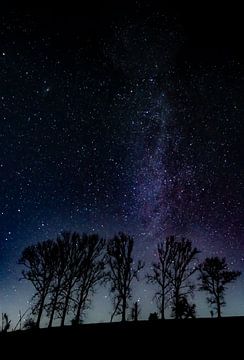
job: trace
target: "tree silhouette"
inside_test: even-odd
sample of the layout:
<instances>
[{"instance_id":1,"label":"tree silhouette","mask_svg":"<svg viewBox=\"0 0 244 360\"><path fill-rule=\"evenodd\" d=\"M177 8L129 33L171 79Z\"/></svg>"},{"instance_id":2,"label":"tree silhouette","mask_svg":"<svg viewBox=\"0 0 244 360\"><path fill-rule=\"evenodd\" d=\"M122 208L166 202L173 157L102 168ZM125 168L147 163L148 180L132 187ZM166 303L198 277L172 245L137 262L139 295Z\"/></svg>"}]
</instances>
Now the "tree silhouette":
<instances>
[{"instance_id":1,"label":"tree silhouette","mask_svg":"<svg viewBox=\"0 0 244 360\"><path fill-rule=\"evenodd\" d=\"M126 321L126 310L128 306L128 301L131 297L131 286L133 279L138 279L138 273L145 265L140 261L133 265L133 251L134 239L124 233L120 233L110 240L107 246L107 259L109 270L107 277L111 284L111 291L114 295L114 311L111 317L111 322L114 316L118 314L122 314L122 321Z\"/></svg>"},{"instance_id":2,"label":"tree silhouette","mask_svg":"<svg viewBox=\"0 0 244 360\"><path fill-rule=\"evenodd\" d=\"M181 316L180 310L181 306L180 302L183 296L187 297L188 294L192 293L194 288L193 284L189 281L191 276L197 271L197 267L194 261L196 260L196 256L199 252L197 248L193 248L190 240L183 238L177 242L172 235L168 240L172 259L170 267L167 271L168 276L170 283L172 287L172 294L173 306L175 310L174 313L176 319L180 318Z\"/></svg>"},{"instance_id":3,"label":"tree silhouette","mask_svg":"<svg viewBox=\"0 0 244 360\"><path fill-rule=\"evenodd\" d=\"M62 286L64 286L64 280L65 274L68 269L68 265L67 249L66 250L67 245L62 235L57 237L56 242L53 244L54 248L53 263L54 261L54 274L53 279L50 285L50 300L46 307L47 313L49 317L49 322L48 327L51 327L54 319L55 312L59 310L60 306L59 300L62 292Z\"/></svg>"},{"instance_id":4,"label":"tree silhouette","mask_svg":"<svg viewBox=\"0 0 244 360\"><path fill-rule=\"evenodd\" d=\"M105 257L104 252L105 244L105 240L101 238L96 234L88 235L84 234L80 239L80 245L82 257L80 265L79 278L77 293L76 315L75 320L77 324L80 322L82 313L85 309L90 295L94 294L95 286L103 281L104 281L105 275L104 269L105 267Z\"/></svg>"},{"instance_id":5,"label":"tree silhouette","mask_svg":"<svg viewBox=\"0 0 244 360\"><path fill-rule=\"evenodd\" d=\"M45 301L49 291L50 285L53 279L54 273L54 262L53 262L55 251L54 253L53 241L49 240L41 243L37 243L36 245L29 246L23 250L22 255L18 263L22 265L28 270L23 269L22 273L24 278L32 283L36 291L33 297L36 301L32 309L32 314L37 314L36 327L39 327L42 314L44 309Z\"/></svg>"},{"instance_id":6,"label":"tree silhouette","mask_svg":"<svg viewBox=\"0 0 244 360\"><path fill-rule=\"evenodd\" d=\"M165 319L165 310L168 304L170 299L169 295L172 289L171 284L171 280L169 274L173 259L173 247L172 245L174 240L172 237L168 237L165 242L158 244L157 249L157 257L158 261L152 263L151 273L146 275L147 280L151 283L156 284L158 290L155 295L160 313L161 315L161 319Z\"/></svg>"},{"instance_id":7,"label":"tree silhouette","mask_svg":"<svg viewBox=\"0 0 244 360\"><path fill-rule=\"evenodd\" d=\"M230 271L227 263L225 258L220 259L219 257L213 257L209 258L206 258L204 262L199 266L201 285L200 290L208 292L210 296L206 298L210 305L214 305L217 312L217 317L220 318L221 316L221 309L225 304L224 295L225 297L225 292L227 287L226 285L234 281L241 275L241 271Z\"/></svg>"},{"instance_id":8,"label":"tree silhouette","mask_svg":"<svg viewBox=\"0 0 244 360\"><path fill-rule=\"evenodd\" d=\"M32 310L32 314L37 314L36 326L39 327L44 308L49 318L49 322L48 327L51 327L56 313L61 320L60 324L62 327L65 323L66 316L71 309L75 312L75 317L74 322L79 323L82 314L87 307L96 285L105 278L104 250L105 246L105 241L95 234L91 235L81 235L75 232L64 231L55 240L50 240L25 248L19 262L28 269L22 271L24 278L32 282L36 290L34 297L36 301Z\"/></svg>"},{"instance_id":9,"label":"tree silhouette","mask_svg":"<svg viewBox=\"0 0 244 360\"><path fill-rule=\"evenodd\" d=\"M158 319L158 315L155 311L154 313L150 313L148 320L151 321L157 321Z\"/></svg>"},{"instance_id":10,"label":"tree silhouette","mask_svg":"<svg viewBox=\"0 0 244 360\"><path fill-rule=\"evenodd\" d=\"M61 319L60 326L64 326L66 316L70 309L71 302L73 302L72 293L76 284L79 282L80 277L80 273L82 258L83 254L82 253L83 249L81 245L80 236L77 232L66 232L68 231L62 233L61 241L63 242L63 249L66 262L65 270L62 283L60 294L59 308L58 312Z\"/></svg>"}]
</instances>

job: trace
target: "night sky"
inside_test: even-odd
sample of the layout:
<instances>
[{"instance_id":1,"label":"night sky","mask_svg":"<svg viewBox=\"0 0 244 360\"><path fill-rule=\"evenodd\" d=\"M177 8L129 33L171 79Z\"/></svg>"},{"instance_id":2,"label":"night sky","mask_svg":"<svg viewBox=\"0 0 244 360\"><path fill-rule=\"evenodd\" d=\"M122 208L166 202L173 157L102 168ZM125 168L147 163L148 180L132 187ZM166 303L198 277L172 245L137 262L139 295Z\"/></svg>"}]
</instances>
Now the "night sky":
<instances>
[{"instance_id":1,"label":"night sky","mask_svg":"<svg viewBox=\"0 0 244 360\"><path fill-rule=\"evenodd\" d=\"M0 312L7 312L15 324L19 309L23 312L29 307L32 289L25 281L20 282L21 269L17 262L24 247L38 241L54 238L63 229L98 233L109 238L119 231L127 232L135 237L136 256L146 261L148 266L153 259L156 244L170 234L187 236L202 252L202 256L211 255L226 256L233 269L244 271L242 134L244 110L244 57L240 9L216 9L198 6L191 8L167 6L160 8L147 2L104 4L99 6L90 1L90 5L72 9L43 7L20 9L3 9L0 24L0 274ZM244 279L242 276L231 288L224 314L244 315ZM86 321L103 321L110 318L111 302L106 290L102 289L94 299L94 305L87 315ZM135 287L135 298L140 300L142 311L141 317L147 318L150 311L155 311L150 287L144 281ZM204 293L196 296L197 314L210 316Z\"/></svg>"}]
</instances>

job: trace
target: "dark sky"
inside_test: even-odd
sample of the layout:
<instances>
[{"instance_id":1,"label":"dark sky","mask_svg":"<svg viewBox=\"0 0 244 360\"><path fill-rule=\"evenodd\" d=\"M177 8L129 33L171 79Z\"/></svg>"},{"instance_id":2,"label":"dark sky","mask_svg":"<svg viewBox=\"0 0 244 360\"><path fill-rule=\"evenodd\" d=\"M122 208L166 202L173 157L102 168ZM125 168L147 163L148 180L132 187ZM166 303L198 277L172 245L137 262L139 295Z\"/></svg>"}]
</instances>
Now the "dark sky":
<instances>
[{"instance_id":1,"label":"dark sky","mask_svg":"<svg viewBox=\"0 0 244 360\"><path fill-rule=\"evenodd\" d=\"M226 256L233 267L244 270L243 205L243 167L242 144L244 78L243 26L240 9L218 8L198 4L192 7L174 6L174 2L163 8L146 1L133 3L119 2L73 6L42 6L3 9L0 24L0 184L1 188L0 207L0 285L1 291L0 308L15 317L18 310L24 311L29 305L31 289L19 279L21 270L16 263L24 247L34 242L51 238L64 229L101 233L108 237L121 230L135 236L136 256L144 258L149 265L152 259L156 243L171 234L188 236L205 255ZM234 287L225 313L244 313L244 284L242 278ZM104 295L95 301L94 309L88 315L87 321L105 320L110 301L103 289ZM153 306L151 302L152 291L143 283L135 296L140 297L145 316ZM197 310L200 315L210 313L202 297Z\"/></svg>"}]
</instances>

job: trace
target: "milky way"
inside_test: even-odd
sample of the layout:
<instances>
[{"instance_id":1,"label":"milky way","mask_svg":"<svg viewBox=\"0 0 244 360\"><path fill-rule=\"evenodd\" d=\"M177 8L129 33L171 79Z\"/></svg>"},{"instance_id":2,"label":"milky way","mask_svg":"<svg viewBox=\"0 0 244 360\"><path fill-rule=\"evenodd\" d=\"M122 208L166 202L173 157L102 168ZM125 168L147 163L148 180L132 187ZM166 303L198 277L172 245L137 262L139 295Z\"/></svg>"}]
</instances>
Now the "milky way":
<instances>
[{"instance_id":1,"label":"milky way","mask_svg":"<svg viewBox=\"0 0 244 360\"><path fill-rule=\"evenodd\" d=\"M215 254L227 256L233 264L240 268L244 260L243 225L243 188L241 148L241 137L243 109L243 63L240 57L224 48L220 56L204 45L192 46L180 18L153 9L144 11L139 7L134 15L125 9L120 16L110 14L91 14L74 17L68 16L21 14L12 12L1 19L0 77L1 117L0 139L1 205L0 221L1 249L1 286L3 290L2 311L16 312L29 306L31 290L19 282L20 270L16 263L24 246L53 237L64 229L98 232L108 237L121 230L134 235L138 257L142 257L150 264L156 243L167 235L188 236L204 254ZM145 314L151 305L152 293L147 294L145 283L141 297L145 296ZM93 314L90 319L98 319Z\"/></svg>"},{"instance_id":2,"label":"milky way","mask_svg":"<svg viewBox=\"0 0 244 360\"><path fill-rule=\"evenodd\" d=\"M184 42L174 24L170 32L165 25L165 17L156 18L166 27L160 27L154 17L154 25L150 21L140 26L128 26L119 31L113 42L113 61L128 79L126 86L127 93L118 93L115 112L120 116L127 116L125 122L130 141L126 145L133 156L128 168L134 170L133 205L134 214L142 223L143 233L152 237L166 235L173 233L193 236L201 248L211 246L216 251L225 252L226 249L239 249L242 231L240 194L242 186L241 175L239 171L238 155L231 150L240 146L241 110L240 98L238 94L240 83L238 64L229 62L218 68L214 66L200 66L193 71L187 61L184 65L185 74L180 76L175 66L174 58ZM120 104L128 106L125 111Z\"/></svg>"}]
</instances>

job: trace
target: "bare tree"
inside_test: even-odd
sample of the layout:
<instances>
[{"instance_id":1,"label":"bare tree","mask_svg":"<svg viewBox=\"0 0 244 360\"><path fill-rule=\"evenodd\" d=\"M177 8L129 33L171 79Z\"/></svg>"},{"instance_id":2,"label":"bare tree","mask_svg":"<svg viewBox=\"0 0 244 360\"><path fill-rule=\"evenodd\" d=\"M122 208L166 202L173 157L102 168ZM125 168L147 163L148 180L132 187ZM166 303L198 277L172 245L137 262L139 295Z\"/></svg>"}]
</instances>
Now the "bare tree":
<instances>
[{"instance_id":1,"label":"bare tree","mask_svg":"<svg viewBox=\"0 0 244 360\"><path fill-rule=\"evenodd\" d=\"M165 310L169 303L170 297L169 295L172 289L171 285L171 281L169 277L169 274L173 259L173 247L172 245L175 240L171 237L167 237L164 243L159 243L157 247L157 262L152 262L151 273L147 274L146 277L149 283L152 283L156 285L158 290L155 295L160 313L161 315L161 319L165 319Z\"/></svg>"},{"instance_id":2,"label":"bare tree","mask_svg":"<svg viewBox=\"0 0 244 360\"><path fill-rule=\"evenodd\" d=\"M76 304L76 310L75 323L77 324L80 322L82 314L86 308L91 295L94 293L96 285L104 281L105 275L104 269L105 267L105 258L104 256L105 240L101 238L96 234L88 235L84 234L80 239L80 245L82 256L79 272L79 279L77 291Z\"/></svg>"},{"instance_id":3,"label":"bare tree","mask_svg":"<svg viewBox=\"0 0 244 360\"><path fill-rule=\"evenodd\" d=\"M180 318L181 299L184 294L185 298L189 293L192 293L194 288L193 284L189 281L191 276L197 271L197 267L195 263L196 257L199 252L197 248L193 248L190 240L183 238L178 241L171 235L169 242L170 243L172 260L170 268L167 272L172 288L172 297L175 317L176 319Z\"/></svg>"},{"instance_id":4,"label":"bare tree","mask_svg":"<svg viewBox=\"0 0 244 360\"><path fill-rule=\"evenodd\" d=\"M110 240L107 247L108 260L109 271L107 277L111 284L111 291L114 295L114 311L111 317L111 322L114 316L118 314L122 314L122 321L126 321L126 310L128 306L128 301L131 297L131 286L133 279L138 279L138 274L140 270L145 266L140 260L135 265L133 262L133 248L134 242L133 238L123 233L120 233Z\"/></svg>"},{"instance_id":5,"label":"bare tree","mask_svg":"<svg viewBox=\"0 0 244 360\"><path fill-rule=\"evenodd\" d=\"M101 239L98 235L89 235L83 234L81 237L78 233L65 231L55 240L49 240L29 247L24 250L19 263L25 266L28 269L23 271L24 278L32 282L36 290L34 297L36 301L32 310L33 315L37 313L36 327L39 327L42 314L45 308L49 317L49 322L48 326L51 327L56 313L61 320L60 326L63 326L67 315L70 310L75 311L75 322L78 323L82 314L87 307L91 297L95 290L95 286L105 278L104 266L105 268L104 259L105 240Z\"/></svg>"},{"instance_id":6,"label":"bare tree","mask_svg":"<svg viewBox=\"0 0 244 360\"><path fill-rule=\"evenodd\" d=\"M23 250L22 255L18 263L21 264L28 270L23 269L22 273L24 278L32 283L36 291L36 292L32 298L37 300L32 310L32 314L37 314L36 327L39 327L42 314L44 309L45 301L49 291L50 285L53 279L54 273L54 265L53 261L54 255L53 241L49 240L41 243L37 243L36 245L29 246Z\"/></svg>"},{"instance_id":7,"label":"bare tree","mask_svg":"<svg viewBox=\"0 0 244 360\"><path fill-rule=\"evenodd\" d=\"M212 257L210 258L206 258L204 262L200 266L199 271L200 269L200 275L199 279L201 280L201 285L200 290L208 292L210 296L206 298L210 305L214 305L217 312L217 317L220 318L221 316L221 309L225 304L224 296L227 287L226 285L234 281L241 275L241 271L230 271L227 263L225 258L220 259L219 257Z\"/></svg>"},{"instance_id":8,"label":"bare tree","mask_svg":"<svg viewBox=\"0 0 244 360\"><path fill-rule=\"evenodd\" d=\"M68 265L67 248L67 244L64 240L62 236L58 236L54 245L54 253L53 257L54 267L54 274L53 279L50 286L50 301L46 307L47 313L49 317L49 322L48 327L51 327L54 319L55 312L59 310L60 305L59 301L64 283L65 274L68 269L69 263Z\"/></svg>"},{"instance_id":9,"label":"bare tree","mask_svg":"<svg viewBox=\"0 0 244 360\"><path fill-rule=\"evenodd\" d=\"M73 302L72 293L75 286L79 282L81 264L82 258L82 248L80 245L80 235L75 232L63 232L62 237L63 247L67 266L65 270L60 293L59 312L61 320L60 326L64 326L66 316L69 311L71 303Z\"/></svg>"}]
</instances>

